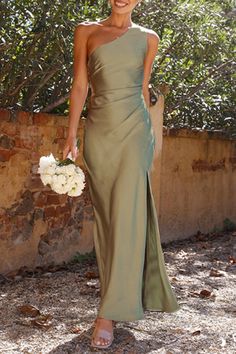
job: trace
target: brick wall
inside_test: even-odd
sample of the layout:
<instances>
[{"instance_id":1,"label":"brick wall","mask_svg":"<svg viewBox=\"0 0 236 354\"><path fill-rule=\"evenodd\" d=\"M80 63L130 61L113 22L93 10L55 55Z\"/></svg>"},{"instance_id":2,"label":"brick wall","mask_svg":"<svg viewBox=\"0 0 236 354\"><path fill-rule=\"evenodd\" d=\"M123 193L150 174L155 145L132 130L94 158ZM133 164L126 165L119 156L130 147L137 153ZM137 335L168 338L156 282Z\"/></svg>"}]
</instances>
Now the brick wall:
<instances>
[{"instance_id":1,"label":"brick wall","mask_svg":"<svg viewBox=\"0 0 236 354\"><path fill-rule=\"evenodd\" d=\"M60 195L52 191L49 186L43 185L37 172L39 159L43 155L49 155L51 151L55 157L62 158L62 150L64 145L68 123L67 117L54 116L48 114L0 110L0 187L1 191L0 198L0 272L6 273L14 269L18 269L23 266L27 266L28 268L56 263L69 260L77 252L89 252L93 249L92 236L92 227L93 213L87 184L81 196L72 198L65 195ZM78 133L82 140L82 136L84 120L81 118L80 127ZM81 153L75 162L83 169Z\"/></svg>"},{"instance_id":2,"label":"brick wall","mask_svg":"<svg viewBox=\"0 0 236 354\"><path fill-rule=\"evenodd\" d=\"M59 264L72 258L74 254L88 252L93 249L93 211L87 183L82 195L74 198L57 194L43 185L37 173L39 158L52 152L55 157L61 158L68 125L67 117L54 116L50 114L19 112L0 110L0 272L4 273L24 267L33 268L44 265ZM155 106L151 106L151 116L156 136L155 154L151 171L153 193L158 215L162 243L187 238L198 231L205 232L222 229L223 221L228 218L236 224L236 139L229 139L220 132L211 132L187 129L163 128L163 114L164 100L162 96ZM81 138L80 153L76 162L86 173L82 160L84 121L81 117L77 136Z\"/></svg>"}]
</instances>

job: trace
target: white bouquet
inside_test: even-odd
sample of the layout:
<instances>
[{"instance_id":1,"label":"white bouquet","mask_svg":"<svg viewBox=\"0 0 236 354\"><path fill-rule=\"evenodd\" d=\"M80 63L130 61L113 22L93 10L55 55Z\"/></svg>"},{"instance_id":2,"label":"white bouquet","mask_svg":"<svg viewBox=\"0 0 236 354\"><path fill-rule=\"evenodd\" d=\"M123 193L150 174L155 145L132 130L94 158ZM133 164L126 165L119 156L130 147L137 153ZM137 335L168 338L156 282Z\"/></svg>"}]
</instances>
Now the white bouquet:
<instances>
[{"instance_id":1,"label":"white bouquet","mask_svg":"<svg viewBox=\"0 0 236 354\"><path fill-rule=\"evenodd\" d=\"M64 160L55 159L52 153L47 156L43 156L40 158L38 172L43 183L45 185L49 184L53 191L59 194L66 194L66 193L70 196L77 196L81 195L85 185L85 176L83 171L80 167L75 165L71 152L70 152ZM77 142L77 148L79 145L79 138Z\"/></svg>"}]
</instances>

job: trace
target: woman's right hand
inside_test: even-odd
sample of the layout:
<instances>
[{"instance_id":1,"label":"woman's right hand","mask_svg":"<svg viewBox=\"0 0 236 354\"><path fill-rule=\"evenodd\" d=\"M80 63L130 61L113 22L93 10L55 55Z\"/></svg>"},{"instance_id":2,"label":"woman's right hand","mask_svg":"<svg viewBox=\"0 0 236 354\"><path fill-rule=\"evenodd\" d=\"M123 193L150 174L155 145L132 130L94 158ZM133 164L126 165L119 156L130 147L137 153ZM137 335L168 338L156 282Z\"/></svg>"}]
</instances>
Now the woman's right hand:
<instances>
[{"instance_id":1,"label":"woman's right hand","mask_svg":"<svg viewBox=\"0 0 236 354\"><path fill-rule=\"evenodd\" d=\"M72 155L72 159L74 159L75 160L78 156L79 151L78 150L77 145L77 141L76 137L70 136L68 136L65 143L63 151L63 160L67 158L67 154L68 155L70 151Z\"/></svg>"}]
</instances>

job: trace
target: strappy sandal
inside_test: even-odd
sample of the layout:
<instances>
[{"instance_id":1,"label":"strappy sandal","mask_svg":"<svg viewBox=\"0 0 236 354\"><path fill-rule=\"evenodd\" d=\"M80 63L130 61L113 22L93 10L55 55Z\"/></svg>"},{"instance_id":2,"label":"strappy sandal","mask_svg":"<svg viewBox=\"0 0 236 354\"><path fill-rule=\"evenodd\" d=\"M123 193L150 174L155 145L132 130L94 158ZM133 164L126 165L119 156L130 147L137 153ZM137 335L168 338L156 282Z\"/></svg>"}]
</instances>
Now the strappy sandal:
<instances>
[{"instance_id":1,"label":"strappy sandal","mask_svg":"<svg viewBox=\"0 0 236 354\"><path fill-rule=\"evenodd\" d=\"M101 337L101 338L109 340L110 341L106 344L97 344L94 342L95 336L95 332L92 336L91 346L94 347L101 349L103 348L105 349L109 347L112 343L114 339L113 333L109 332L108 330L102 329L98 329L96 332L96 336L97 338ZM94 321L92 326L96 327L97 317ZM116 326L116 321L112 320L112 323L115 328Z\"/></svg>"},{"instance_id":2,"label":"strappy sandal","mask_svg":"<svg viewBox=\"0 0 236 354\"><path fill-rule=\"evenodd\" d=\"M114 339L113 333L112 333L107 330L103 329L99 329L96 331L96 335L98 339L100 337L107 340L109 340L110 341L106 344L97 344L94 342L95 336L94 334L92 337L91 346L94 347L101 349L105 349L111 346L112 343ZM99 340L98 341L99 343Z\"/></svg>"}]
</instances>

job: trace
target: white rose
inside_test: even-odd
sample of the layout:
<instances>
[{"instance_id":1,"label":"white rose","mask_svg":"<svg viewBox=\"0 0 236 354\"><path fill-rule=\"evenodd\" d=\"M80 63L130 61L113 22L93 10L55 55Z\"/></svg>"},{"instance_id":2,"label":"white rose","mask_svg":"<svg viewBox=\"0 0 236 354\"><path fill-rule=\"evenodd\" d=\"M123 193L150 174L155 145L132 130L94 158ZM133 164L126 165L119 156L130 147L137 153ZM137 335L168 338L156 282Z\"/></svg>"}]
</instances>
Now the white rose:
<instances>
[{"instance_id":1,"label":"white rose","mask_svg":"<svg viewBox=\"0 0 236 354\"><path fill-rule=\"evenodd\" d=\"M65 173L68 175L73 175L75 172L75 165L74 164L70 164L66 166L65 167Z\"/></svg>"},{"instance_id":2,"label":"white rose","mask_svg":"<svg viewBox=\"0 0 236 354\"><path fill-rule=\"evenodd\" d=\"M42 174L41 177L42 182L44 185L51 184L52 179L51 175L46 174Z\"/></svg>"},{"instance_id":3,"label":"white rose","mask_svg":"<svg viewBox=\"0 0 236 354\"><path fill-rule=\"evenodd\" d=\"M81 187L80 189L78 185L75 185L68 193L69 196L77 196L81 195L82 192Z\"/></svg>"},{"instance_id":4,"label":"white rose","mask_svg":"<svg viewBox=\"0 0 236 354\"><path fill-rule=\"evenodd\" d=\"M55 174L56 166L57 165L53 164L48 166L44 169L43 173L46 174L53 175Z\"/></svg>"},{"instance_id":5,"label":"white rose","mask_svg":"<svg viewBox=\"0 0 236 354\"><path fill-rule=\"evenodd\" d=\"M44 156L40 157L39 164L38 173L44 173L42 172L46 169L45 168L52 164L56 162L56 161L52 153L48 156Z\"/></svg>"}]
</instances>

